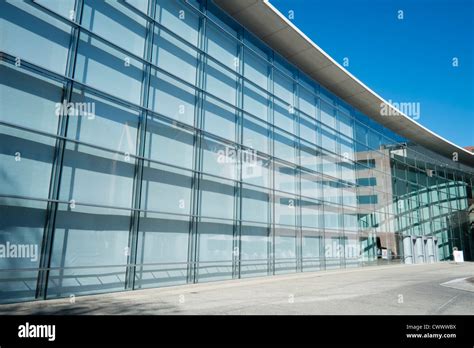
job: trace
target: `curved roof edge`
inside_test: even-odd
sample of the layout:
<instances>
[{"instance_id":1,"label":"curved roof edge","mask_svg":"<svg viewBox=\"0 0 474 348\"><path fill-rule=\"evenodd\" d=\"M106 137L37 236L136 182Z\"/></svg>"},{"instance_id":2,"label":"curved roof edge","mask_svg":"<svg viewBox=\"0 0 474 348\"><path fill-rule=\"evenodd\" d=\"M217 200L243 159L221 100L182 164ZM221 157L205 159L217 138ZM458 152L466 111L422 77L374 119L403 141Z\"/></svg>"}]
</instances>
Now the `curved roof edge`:
<instances>
[{"instance_id":1,"label":"curved roof edge","mask_svg":"<svg viewBox=\"0 0 474 348\"><path fill-rule=\"evenodd\" d=\"M316 81L348 103L357 108L375 121L402 136L433 151L441 154L449 158L453 158L453 153L458 153L458 162L474 167L474 154L442 137L423 126L390 104L349 72L332 58L301 31L267 0L212 0L232 17L273 49ZM391 111L394 116L384 116L380 114L382 106Z\"/></svg>"}]
</instances>

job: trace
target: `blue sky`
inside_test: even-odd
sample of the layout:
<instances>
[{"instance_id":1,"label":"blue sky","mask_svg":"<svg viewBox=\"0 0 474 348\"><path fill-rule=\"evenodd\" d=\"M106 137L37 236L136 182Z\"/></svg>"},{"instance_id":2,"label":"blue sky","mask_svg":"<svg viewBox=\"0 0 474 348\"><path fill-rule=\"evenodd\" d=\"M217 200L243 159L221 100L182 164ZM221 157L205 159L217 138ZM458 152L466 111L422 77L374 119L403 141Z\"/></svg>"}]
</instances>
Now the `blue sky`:
<instances>
[{"instance_id":1,"label":"blue sky","mask_svg":"<svg viewBox=\"0 0 474 348\"><path fill-rule=\"evenodd\" d=\"M287 16L290 10L294 13L293 23L317 44L337 61L342 64L344 57L349 58L348 70L386 100L390 99L395 102L419 102L421 114L418 122L447 139L461 146L474 145L474 0L270 0L271 3ZM458 58L459 67L452 67L453 56ZM399 10L403 11L404 20L397 19Z\"/></svg>"}]
</instances>

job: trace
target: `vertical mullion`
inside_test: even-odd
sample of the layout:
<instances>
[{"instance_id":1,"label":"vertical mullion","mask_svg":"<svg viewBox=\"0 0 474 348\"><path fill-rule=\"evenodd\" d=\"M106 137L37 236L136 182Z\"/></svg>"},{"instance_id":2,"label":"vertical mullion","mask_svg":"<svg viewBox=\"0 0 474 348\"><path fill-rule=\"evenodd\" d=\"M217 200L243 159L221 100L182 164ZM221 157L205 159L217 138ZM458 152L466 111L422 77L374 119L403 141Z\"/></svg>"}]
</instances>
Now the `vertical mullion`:
<instances>
[{"instance_id":1,"label":"vertical mullion","mask_svg":"<svg viewBox=\"0 0 474 348\"><path fill-rule=\"evenodd\" d=\"M206 29L207 21L205 15L199 18L198 45L198 56L196 78L196 86L195 111L194 126L196 130L195 138L194 157L194 172L192 182L192 205L191 209L192 215L190 226L190 232L188 246L188 262L187 283L198 283L199 263L199 233L198 228L200 220L201 206L200 182L202 178L202 134L200 130L203 128L204 100L204 94L201 90L205 90L205 68L207 61L206 56L201 52L207 52L206 37ZM207 6L206 1L201 2L201 12L206 14Z\"/></svg>"},{"instance_id":2,"label":"vertical mullion","mask_svg":"<svg viewBox=\"0 0 474 348\"><path fill-rule=\"evenodd\" d=\"M242 42L242 30L239 30L238 35L238 48L237 57L235 61L235 66L238 71L238 78L236 86L236 102L237 106L236 119L236 142L238 145L238 180L235 191L236 221L234 229L233 244L233 278L241 278L241 254L242 218L242 211L243 197L242 193L243 187L242 181L243 177L243 171L245 166L244 159L247 160L247 156L244 156L241 145L243 142L243 86L244 64L244 50Z\"/></svg>"},{"instance_id":3,"label":"vertical mullion","mask_svg":"<svg viewBox=\"0 0 474 348\"><path fill-rule=\"evenodd\" d=\"M302 165L301 160L301 141L299 140L296 144L297 165L296 186L297 201L296 230L296 245L297 249L296 255L297 259L296 268L297 271L303 271L302 264L303 266L302 255L302 209L301 186L301 169ZM299 87L298 80L299 82L299 75L297 70L295 73L293 85L293 101L294 123L295 133L298 139L300 139L300 113L295 111L299 109L299 103L298 99Z\"/></svg>"},{"instance_id":4,"label":"vertical mullion","mask_svg":"<svg viewBox=\"0 0 474 348\"><path fill-rule=\"evenodd\" d=\"M273 65L274 59L274 53L272 50L269 57L270 64L268 68L267 85L269 94L269 99L267 103L268 107L267 115L267 119L271 132L269 139L270 145L269 154L270 152L271 162L270 179L271 201L270 238L270 263L269 274L271 275L275 274L275 202L275 180L274 147L275 149L274 142L274 125L273 104L274 100L273 95L273 75L274 69Z\"/></svg>"},{"instance_id":5,"label":"vertical mullion","mask_svg":"<svg viewBox=\"0 0 474 348\"><path fill-rule=\"evenodd\" d=\"M142 107L139 118L137 134L137 150L138 156L135 161L135 168L132 199L132 207L128 245L127 262L125 285L125 290L133 290L135 287L138 251L138 241L141 201L141 197L143 182L144 160L146 140L146 133L148 112L146 110L148 104L151 74L151 67L148 63L143 65L143 71L141 97L140 103ZM148 20L145 44L145 54L144 58L146 62L151 62L152 58L152 53L155 23ZM151 18L155 18L155 6L153 1L148 2L148 14Z\"/></svg>"},{"instance_id":6,"label":"vertical mullion","mask_svg":"<svg viewBox=\"0 0 474 348\"><path fill-rule=\"evenodd\" d=\"M321 204L319 224L322 237L322 242L321 244L323 253L321 269L326 270L327 268L326 251L326 237L325 218L326 200L325 202L324 188L326 179L323 175L323 159L324 153L322 147L322 134L321 111L321 100L319 95L320 91L318 86L318 96L315 100L316 108L316 118L319 131L319 135L317 135L317 141L320 153L319 164L321 171L320 175L321 181Z\"/></svg>"},{"instance_id":7,"label":"vertical mullion","mask_svg":"<svg viewBox=\"0 0 474 348\"><path fill-rule=\"evenodd\" d=\"M55 151L52 166L50 185L48 196L48 200L45 226L42 240L39 265L39 269L36 289L35 298L40 299L46 299L49 275L49 269L51 264L53 243L58 205L57 201L59 197L61 175L66 144L64 138L67 134L67 130L69 115L64 115L58 118L58 124L57 135L61 138L57 138L55 146ZM73 86L72 80L74 76L79 40L80 29L77 27L71 27L71 38L68 52L65 75L69 78L66 83L62 94L62 98L67 104L71 101ZM83 6L83 0L75 0L74 20L77 24L81 22Z\"/></svg>"}]
</instances>

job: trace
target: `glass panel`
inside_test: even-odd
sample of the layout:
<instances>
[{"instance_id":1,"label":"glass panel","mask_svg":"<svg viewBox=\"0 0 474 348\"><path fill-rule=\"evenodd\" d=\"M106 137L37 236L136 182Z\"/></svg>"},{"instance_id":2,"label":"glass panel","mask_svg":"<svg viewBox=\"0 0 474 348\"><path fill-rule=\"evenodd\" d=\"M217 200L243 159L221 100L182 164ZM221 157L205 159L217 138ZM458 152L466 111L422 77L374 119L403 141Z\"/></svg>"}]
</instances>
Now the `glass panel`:
<instances>
[{"instance_id":1,"label":"glass panel","mask_svg":"<svg viewBox=\"0 0 474 348\"><path fill-rule=\"evenodd\" d=\"M203 157L203 171L207 173L220 176L225 178L234 179L236 178L239 154L236 148L213 139L205 137L207 138L202 139Z\"/></svg>"},{"instance_id":2,"label":"glass panel","mask_svg":"<svg viewBox=\"0 0 474 348\"><path fill-rule=\"evenodd\" d=\"M243 185L242 190L242 220L247 221L266 223L270 222L269 221L269 213L270 205L269 201L270 197L267 190L257 188L253 186Z\"/></svg>"},{"instance_id":3,"label":"glass panel","mask_svg":"<svg viewBox=\"0 0 474 348\"><path fill-rule=\"evenodd\" d=\"M206 176L203 176L203 178L200 182L201 196L201 215L207 217L213 217L227 219L231 220L234 219L234 183L230 181L218 179Z\"/></svg>"},{"instance_id":4,"label":"glass panel","mask_svg":"<svg viewBox=\"0 0 474 348\"><path fill-rule=\"evenodd\" d=\"M190 125L194 125L195 95L194 88L189 87L182 83L159 72L152 70L150 81L150 93L149 108L156 112L176 120Z\"/></svg>"},{"instance_id":5,"label":"glass panel","mask_svg":"<svg viewBox=\"0 0 474 348\"><path fill-rule=\"evenodd\" d=\"M238 48L237 41L229 35L224 33L210 22L209 21L206 29L207 43L207 50L208 54L216 59L221 63L225 65L231 69L235 71L239 71L239 61L237 57Z\"/></svg>"},{"instance_id":6,"label":"glass panel","mask_svg":"<svg viewBox=\"0 0 474 348\"><path fill-rule=\"evenodd\" d=\"M31 75L22 71L18 71L4 65L0 65L0 94L1 98L0 109L0 121L20 125L37 130L55 134L57 130L58 117L56 113L61 105L62 88L62 84L51 81L36 75Z\"/></svg>"},{"instance_id":7,"label":"glass panel","mask_svg":"<svg viewBox=\"0 0 474 348\"><path fill-rule=\"evenodd\" d=\"M336 127L335 112L335 108L324 102L321 102L320 111L320 120L323 125L330 127L333 129L337 128Z\"/></svg>"},{"instance_id":8,"label":"glass panel","mask_svg":"<svg viewBox=\"0 0 474 348\"><path fill-rule=\"evenodd\" d=\"M236 89L237 83L236 76L232 73L219 66L219 65L209 60L206 69L206 91L213 95L230 104L235 105L236 99Z\"/></svg>"},{"instance_id":9,"label":"glass panel","mask_svg":"<svg viewBox=\"0 0 474 348\"><path fill-rule=\"evenodd\" d=\"M248 83L244 83L244 98L243 103L245 112L257 117L267 122L267 105L268 103L267 98L267 94L259 90L255 87Z\"/></svg>"},{"instance_id":10,"label":"glass panel","mask_svg":"<svg viewBox=\"0 0 474 348\"><path fill-rule=\"evenodd\" d=\"M379 150L380 146L380 135L374 131L370 129L368 131L368 147L371 149L375 150Z\"/></svg>"},{"instance_id":11,"label":"glass panel","mask_svg":"<svg viewBox=\"0 0 474 348\"><path fill-rule=\"evenodd\" d=\"M322 136L321 139L321 144L322 148L323 148L334 153L338 152L337 151L337 149L336 132L331 129L323 125L321 129Z\"/></svg>"},{"instance_id":12,"label":"glass panel","mask_svg":"<svg viewBox=\"0 0 474 348\"><path fill-rule=\"evenodd\" d=\"M260 276L267 275L270 249L270 241L269 234L270 230L266 224L247 223L243 222L241 229L241 250L240 254L241 258L241 267L240 274L242 278L253 276Z\"/></svg>"},{"instance_id":13,"label":"glass panel","mask_svg":"<svg viewBox=\"0 0 474 348\"><path fill-rule=\"evenodd\" d=\"M275 100L274 105L274 125L286 131L295 134L294 119L294 110L288 105L279 101Z\"/></svg>"},{"instance_id":14,"label":"glass panel","mask_svg":"<svg viewBox=\"0 0 474 348\"><path fill-rule=\"evenodd\" d=\"M237 37L237 33L241 31L241 26L236 23L231 17L218 6L212 2L207 2L207 15L212 22L216 23L220 30L233 37ZM202 0L193 0L193 1L202 3Z\"/></svg>"},{"instance_id":15,"label":"glass panel","mask_svg":"<svg viewBox=\"0 0 474 348\"><path fill-rule=\"evenodd\" d=\"M2 13L2 33L0 43L0 50L7 52L15 57L26 60L53 71L60 74L65 74L67 56L70 39L70 27L39 10L35 8L26 2L20 1L0 1L0 13Z\"/></svg>"},{"instance_id":16,"label":"glass panel","mask_svg":"<svg viewBox=\"0 0 474 348\"><path fill-rule=\"evenodd\" d=\"M343 255L344 247L343 240L341 236L336 232L329 231L325 230L325 253L326 269L332 269L341 267L341 259Z\"/></svg>"},{"instance_id":17,"label":"glass panel","mask_svg":"<svg viewBox=\"0 0 474 348\"><path fill-rule=\"evenodd\" d=\"M304 87L305 90L311 93L317 94L319 90L319 87L317 83L311 78L308 75L301 71L299 71L299 78L298 82L300 86Z\"/></svg>"},{"instance_id":18,"label":"glass panel","mask_svg":"<svg viewBox=\"0 0 474 348\"><path fill-rule=\"evenodd\" d=\"M252 53L247 49L245 49L244 54L244 75L247 79L256 84L262 88L266 90L267 88L267 74L268 66L265 60L258 57Z\"/></svg>"},{"instance_id":19,"label":"glass panel","mask_svg":"<svg viewBox=\"0 0 474 348\"><path fill-rule=\"evenodd\" d=\"M340 132L350 138L354 138L354 130L353 121L351 117L341 112L338 112L338 128Z\"/></svg>"},{"instance_id":20,"label":"glass panel","mask_svg":"<svg viewBox=\"0 0 474 348\"><path fill-rule=\"evenodd\" d=\"M91 147L68 142L65 150L60 191L60 199L68 201L72 200L76 202L98 204L112 206L129 208L131 204L132 191L135 168L134 161L121 154L113 153L91 148Z\"/></svg>"},{"instance_id":21,"label":"glass panel","mask_svg":"<svg viewBox=\"0 0 474 348\"><path fill-rule=\"evenodd\" d=\"M298 92L299 102L299 109L306 114L313 118L316 118L317 104L317 100L315 96L304 88L299 88Z\"/></svg>"},{"instance_id":22,"label":"glass panel","mask_svg":"<svg viewBox=\"0 0 474 348\"><path fill-rule=\"evenodd\" d=\"M258 156L253 153L246 153L247 160L242 160L242 181L250 184L257 185L265 187L269 187L270 183L271 169L271 163L270 159L264 157Z\"/></svg>"},{"instance_id":23,"label":"glass panel","mask_svg":"<svg viewBox=\"0 0 474 348\"><path fill-rule=\"evenodd\" d=\"M76 117L69 117L67 137L77 140L90 143L116 151L121 153L122 156L136 155L136 144L138 121L139 113L115 103L110 102L94 95L82 89L75 89L70 101L83 113ZM105 129L107 130L107 136L102 136Z\"/></svg>"},{"instance_id":24,"label":"glass panel","mask_svg":"<svg viewBox=\"0 0 474 348\"><path fill-rule=\"evenodd\" d=\"M275 242L274 246L275 252L275 274L294 272L296 271L296 232L294 228L290 228L275 226Z\"/></svg>"},{"instance_id":25,"label":"glass panel","mask_svg":"<svg viewBox=\"0 0 474 348\"><path fill-rule=\"evenodd\" d=\"M294 69L292 65L284 58L279 54L276 52L274 52L274 57L273 61L274 65L278 70L274 70L277 71L282 75L282 78L284 78L288 79L294 75Z\"/></svg>"},{"instance_id":26,"label":"glass panel","mask_svg":"<svg viewBox=\"0 0 474 348\"><path fill-rule=\"evenodd\" d=\"M362 144L365 145L367 144L367 134L368 128L364 125L358 122L355 122L355 135L357 142Z\"/></svg>"},{"instance_id":27,"label":"glass panel","mask_svg":"<svg viewBox=\"0 0 474 348\"><path fill-rule=\"evenodd\" d=\"M219 280L230 279L232 275L233 239L233 227L232 223L226 222L219 220L204 219L198 223L199 243L199 252L198 275L199 282L204 282L214 280Z\"/></svg>"},{"instance_id":28,"label":"glass panel","mask_svg":"<svg viewBox=\"0 0 474 348\"><path fill-rule=\"evenodd\" d=\"M146 28L146 21L140 16L119 3L114 1L103 1L85 0L82 15L82 24L85 28L90 30L109 41L127 50L140 57L143 57Z\"/></svg>"},{"instance_id":29,"label":"glass panel","mask_svg":"<svg viewBox=\"0 0 474 348\"><path fill-rule=\"evenodd\" d=\"M324 238L321 232L305 228L302 233L302 263L303 271L316 271L322 269L324 266Z\"/></svg>"},{"instance_id":30,"label":"glass panel","mask_svg":"<svg viewBox=\"0 0 474 348\"><path fill-rule=\"evenodd\" d=\"M166 31L155 28L155 31L152 55L152 62L165 71L191 84L195 84L196 78L197 54L196 50L166 32Z\"/></svg>"},{"instance_id":31,"label":"glass panel","mask_svg":"<svg viewBox=\"0 0 474 348\"><path fill-rule=\"evenodd\" d=\"M135 104L140 104L140 96L143 64L136 60L121 53L86 34L81 33L79 43L75 74L75 78L79 81Z\"/></svg>"},{"instance_id":32,"label":"glass panel","mask_svg":"<svg viewBox=\"0 0 474 348\"><path fill-rule=\"evenodd\" d=\"M199 17L196 13L187 6L178 1L172 0L161 0L156 2L156 20L177 35L196 46L197 46L198 37Z\"/></svg>"},{"instance_id":33,"label":"glass panel","mask_svg":"<svg viewBox=\"0 0 474 348\"><path fill-rule=\"evenodd\" d=\"M306 227L321 228L323 227L321 222L319 220L320 216L319 209L322 208L322 204L319 201L308 198L302 198L301 203L301 224Z\"/></svg>"},{"instance_id":34,"label":"glass panel","mask_svg":"<svg viewBox=\"0 0 474 348\"><path fill-rule=\"evenodd\" d=\"M147 162L143 170L142 203L142 209L179 214L189 214L191 205L192 172L181 170L151 162Z\"/></svg>"},{"instance_id":35,"label":"glass panel","mask_svg":"<svg viewBox=\"0 0 474 348\"><path fill-rule=\"evenodd\" d=\"M283 132L275 130L274 135L274 156L287 161L295 163L296 159L296 154L295 156L296 148L295 150L296 145L294 137Z\"/></svg>"},{"instance_id":36,"label":"glass panel","mask_svg":"<svg viewBox=\"0 0 474 348\"><path fill-rule=\"evenodd\" d=\"M322 154L321 159L322 173L328 176L330 176L335 178L339 178L340 176L338 169L339 169L337 163L340 159L334 155L330 154Z\"/></svg>"},{"instance_id":37,"label":"glass panel","mask_svg":"<svg viewBox=\"0 0 474 348\"><path fill-rule=\"evenodd\" d=\"M311 173L302 171L301 174L301 195L305 197L314 198L318 200L322 200L322 193L321 176Z\"/></svg>"},{"instance_id":38,"label":"glass panel","mask_svg":"<svg viewBox=\"0 0 474 348\"><path fill-rule=\"evenodd\" d=\"M71 294L84 294L117 291L124 290L130 222L130 211L75 205L73 209L70 205L61 204L58 208L54 238L51 264L53 268L61 267L50 272L48 283L48 298L69 296Z\"/></svg>"},{"instance_id":39,"label":"glass panel","mask_svg":"<svg viewBox=\"0 0 474 348\"><path fill-rule=\"evenodd\" d=\"M135 288L147 288L161 286L176 285L186 283L188 253L189 221L187 218L169 215L142 213L140 217L140 229L138 237L138 249L137 262L140 266L136 268Z\"/></svg>"},{"instance_id":40,"label":"glass panel","mask_svg":"<svg viewBox=\"0 0 474 348\"><path fill-rule=\"evenodd\" d=\"M50 178L54 153L55 140L52 138L0 125L0 169L1 177L0 194L5 195L22 196L38 198L48 198Z\"/></svg>"},{"instance_id":41,"label":"glass panel","mask_svg":"<svg viewBox=\"0 0 474 348\"><path fill-rule=\"evenodd\" d=\"M264 59L268 59L268 55L270 54L268 46L264 44L264 43L249 32L245 30L244 33L244 42L246 46L250 47L251 50Z\"/></svg>"},{"instance_id":42,"label":"glass panel","mask_svg":"<svg viewBox=\"0 0 474 348\"><path fill-rule=\"evenodd\" d=\"M320 153L317 148L313 145L309 143L301 141L300 142L300 162L301 166L312 170L317 171L318 169L318 162L319 162L318 158L320 157Z\"/></svg>"},{"instance_id":43,"label":"glass panel","mask_svg":"<svg viewBox=\"0 0 474 348\"><path fill-rule=\"evenodd\" d=\"M204 130L229 140L235 141L236 123L236 111L231 107L221 102L214 98L207 96L204 101Z\"/></svg>"},{"instance_id":44,"label":"glass panel","mask_svg":"<svg viewBox=\"0 0 474 348\"><path fill-rule=\"evenodd\" d=\"M284 165L277 162L274 162L275 185L275 189L291 193L296 193L296 183L298 179L296 169L294 168L288 167Z\"/></svg>"},{"instance_id":45,"label":"glass panel","mask_svg":"<svg viewBox=\"0 0 474 348\"><path fill-rule=\"evenodd\" d=\"M281 73L277 71L274 71L274 94L288 104L293 105L293 82L290 78L285 76Z\"/></svg>"},{"instance_id":46,"label":"glass panel","mask_svg":"<svg viewBox=\"0 0 474 348\"><path fill-rule=\"evenodd\" d=\"M318 144L317 137L317 127L316 122L312 119L303 115L300 115L299 122L299 134L300 138L310 143L314 144Z\"/></svg>"},{"instance_id":47,"label":"glass panel","mask_svg":"<svg viewBox=\"0 0 474 348\"><path fill-rule=\"evenodd\" d=\"M325 180L324 182L323 180L323 196L325 201L328 202L336 203L340 203L341 194L340 191L339 186L340 186L338 182L329 180Z\"/></svg>"},{"instance_id":48,"label":"glass panel","mask_svg":"<svg viewBox=\"0 0 474 348\"><path fill-rule=\"evenodd\" d=\"M269 134L270 132L265 122L259 121L258 119L245 115L244 114L243 129L243 143L244 145L253 149L264 153L269 154Z\"/></svg>"},{"instance_id":49,"label":"glass panel","mask_svg":"<svg viewBox=\"0 0 474 348\"><path fill-rule=\"evenodd\" d=\"M349 160L345 160L343 159L339 164L339 168L341 171L341 178L345 181L350 184L355 184L356 182L356 173L357 175L356 168L356 164L353 162Z\"/></svg>"},{"instance_id":50,"label":"glass panel","mask_svg":"<svg viewBox=\"0 0 474 348\"><path fill-rule=\"evenodd\" d=\"M278 193L275 193L275 223L279 224L290 225L294 226L296 221L297 211L297 201L295 197L290 195L286 195Z\"/></svg>"},{"instance_id":51,"label":"glass panel","mask_svg":"<svg viewBox=\"0 0 474 348\"><path fill-rule=\"evenodd\" d=\"M194 133L179 126L152 117L148 117L145 150L145 157L158 161L186 168L192 169L193 165L194 139ZM173 152L169 150L173 148ZM175 155L179 152L179 156Z\"/></svg>"},{"instance_id":52,"label":"glass panel","mask_svg":"<svg viewBox=\"0 0 474 348\"><path fill-rule=\"evenodd\" d=\"M73 15L73 13L75 5L75 0L36 0L35 2L59 14L64 17L69 18Z\"/></svg>"},{"instance_id":53,"label":"glass panel","mask_svg":"<svg viewBox=\"0 0 474 348\"><path fill-rule=\"evenodd\" d=\"M342 159L345 163L351 161L355 159L354 147L354 143L352 139L347 138L344 136L339 136L338 142L339 142L340 149L339 151L342 157Z\"/></svg>"},{"instance_id":54,"label":"glass panel","mask_svg":"<svg viewBox=\"0 0 474 348\"><path fill-rule=\"evenodd\" d=\"M148 0L126 0L127 4L128 3L139 10L144 13L147 13L148 4Z\"/></svg>"},{"instance_id":55,"label":"glass panel","mask_svg":"<svg viewBox=\"0 0 474 348\"><path fill-rule=\"evenodd\" d=\"M2 214L0 221L0 244L3 248L0 260L0 289L0 303L34 300L35 296L38 271L34 269L39 267L41 247L43 236L43 231L46 220L46 213L47 203L32 200L28 200L0 197L0 210ZM2 164L7 162L3 159L0 162L0 169L3 172ZM8 254L14 250L17 252L15 257ZM5 195L3 184L0 192ZM27 181L32 186L33 181ZM37 186L42 185L39 181Z\"/></svg>"},{"instance_id":56,"label":"glass panel","mask_svg":"<svg viewBox=\"0 0 474 348\"><path fill-rule=\"evenodd\" d=\"M344 186L342 190L342 201L343 205L348 206L357 206L357 202L356 193L357 191L355 187L348 186Z\"/></svg>"}]
</instances>

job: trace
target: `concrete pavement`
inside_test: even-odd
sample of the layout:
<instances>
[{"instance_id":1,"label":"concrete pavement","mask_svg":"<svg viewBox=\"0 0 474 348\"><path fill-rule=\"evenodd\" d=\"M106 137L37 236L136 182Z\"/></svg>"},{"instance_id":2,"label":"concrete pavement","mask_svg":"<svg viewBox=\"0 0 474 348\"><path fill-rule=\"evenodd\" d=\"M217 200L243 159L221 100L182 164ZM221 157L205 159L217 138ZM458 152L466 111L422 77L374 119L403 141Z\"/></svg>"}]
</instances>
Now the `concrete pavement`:
<instances>
[{"instance_id":1,"label":"concrete pavement","mask_svg":"<svg viewBox=\"0 0 474 348\"><path fill-rule=\"evenodd\" d=\"M198 284L97 295L75 297L75 303L71 303L68 297L64 299L0 305L0 314L94 314L129 315L152 314L234 314L238 315L257 314L313 314L317 315L336 314L394 314L406 315L432 314L437 315L456 314L474 315L474 281L468 278L474 277L474 263L457 264L444 262L435 264L417 265L396 265L282 275L266 277Z\"/></svg>"}]
</instances>

